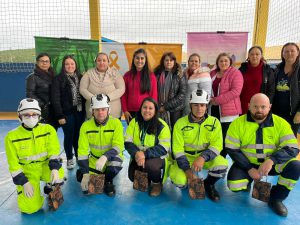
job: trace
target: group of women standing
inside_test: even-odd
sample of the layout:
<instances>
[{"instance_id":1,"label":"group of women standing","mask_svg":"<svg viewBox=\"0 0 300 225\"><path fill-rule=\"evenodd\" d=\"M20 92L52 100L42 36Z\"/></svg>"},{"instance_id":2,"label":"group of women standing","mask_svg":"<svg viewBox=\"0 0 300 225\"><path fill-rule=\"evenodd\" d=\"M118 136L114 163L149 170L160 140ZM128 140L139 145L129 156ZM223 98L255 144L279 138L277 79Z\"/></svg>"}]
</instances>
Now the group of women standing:
<instances>
[{"instance_id":1,"label":"group of women standing","mask_svg":"<svg viewBox=\"0 0 300 225\"><path fill-rule=\"evenodd\" d=\"M75 164L73 154L77 158L78 139L80 127L84 120L91 117L90 106L90 98L98 93L106 94L110 99L110 113L113 117L120 118L123 110L127 124L135 117L140 125L143 114L141 110L141 106L145 99L152 98L157 105L153 102L156 115L167 123L172 131L176 121L181 117L190 113L189 99L192 91L196 89L204 89L210 96L210 104L209 113L219 119L222 125L223 137L225 138L226 132L231 122L241 114L247 113L249 100L253 95L260 92L266 94L273 103L272 109L274 113L286 119L291 125L296 135L300 122L300 80L299 47L294 43L288 43L283 46L281 53L282 61L274 71L266 62L263 57L262 47L256 46L251 47L248 52L248 57L238 70L233 65L231 57L226 53L220 53L216 60L216 68L208 73L201 68L201 56L195 53L189 56L187 69L183 72L173 52L167 52L162 56L159 66L154 69L154 73L150 71L147 54L144 49L139 49L134 53L130 70L123 76L115 69L109 67L109 56L104 53L99 53L95 60L95 68L89 69L83 77L80 73L76 61L70 54L64 57L60 74L55 76L51 64L51 60L48 54L44 53L37 56L35 71L26 78L26 96L38 100L42 111L43 122L53 125L57 129L60 125L64 132L64 146L67 157L67 168L72 169ZM222 151L224 157L226 152Z\"/></svg>"}]
</instances>

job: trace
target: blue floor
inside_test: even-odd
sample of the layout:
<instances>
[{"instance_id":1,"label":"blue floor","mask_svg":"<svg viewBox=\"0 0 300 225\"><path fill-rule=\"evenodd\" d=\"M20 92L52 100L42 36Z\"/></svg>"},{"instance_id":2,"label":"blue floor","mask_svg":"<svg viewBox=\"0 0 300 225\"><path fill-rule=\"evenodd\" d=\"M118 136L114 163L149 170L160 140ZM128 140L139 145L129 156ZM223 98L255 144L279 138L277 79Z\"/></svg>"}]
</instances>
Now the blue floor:
<instances>
[{"instance_id":1,"label":"blue floor","mask_svg":"<svg viewBox=\"0 0 300 225\"><path fill-rule=\"evenodd\" d=\"M18 121L0 121L0 194L0 209L1 225L12 224L16 225L21 224L27 225L44 224L86 224L90 225L95 224L179 224L240 224L244 225L251 224L279 224L283 225L294 224L298 224L300 220L300 187L299 183L291 193L285 203L289 210L289 214L287 218L283 218L273 213L265 203L252 199L249 193L233 193L228 190L224 180L219 181L216 186L221 195L221 201L217 203L212 202L208 199L202 200L190 200L186 189L182 191L175 187L168 180L164 186L163 193L157 198L150 197L145 193L139 192L132 189L132 184L127 177L127 171L129 159L128 154L125 154L126 158L124 163L124 167L115 180L117 195L112 198L108 197L104 194L99 195L87 196L83 195L80 189L80 185L75 180L75 169L71 170L66 170L67 181L63 187L64 201L63 205L55 212L49 211L46 201L42 210L32 215L23 214L18 211L15 188L8 171L4 146L4 138L7 132L19 125ZM58 134L62 144L63 134L59 128ZM276 179L271 178L270 181L276 184Z\"/></svg>"}]
</instances>

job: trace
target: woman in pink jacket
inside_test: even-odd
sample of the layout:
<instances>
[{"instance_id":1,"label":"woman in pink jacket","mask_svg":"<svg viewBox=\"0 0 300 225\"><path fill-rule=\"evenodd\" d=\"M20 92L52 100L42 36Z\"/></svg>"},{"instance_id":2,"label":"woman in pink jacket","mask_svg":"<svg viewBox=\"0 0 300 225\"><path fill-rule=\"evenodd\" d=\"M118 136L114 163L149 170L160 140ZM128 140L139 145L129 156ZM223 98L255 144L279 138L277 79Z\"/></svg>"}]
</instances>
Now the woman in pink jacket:
<instances>
[{"instance_id":1,"label":"woman in pink jacket","mask_svg":"<svg viewBox=\"0 0 300 225\"><path fill-rule=\"evenodd\" d=\"M146 51L143 49L139 49L134 52L131 68L124 76L125 86L125 92L121 99L122 109L127 123L129 123L131 119L135 117L145 97L152 97L156 102L158 97L157 94L157 81L154 73L150 71Z\"/></svg>"},{"instance_id":2,"label":"woman in pink jacket","mask_svg":"<svg viewBox=\"0 0 300 225\"><path fill-rule=\"evenodd\" d=\"M220 154L224 157L226 157L226 151L224 151L224 142L228 128L231 122L238 117L242 112L241 107L240 96L243 86L243 77L240 71L232 66L232 60L230 56L226 53L222 53L217 56L216 62L216 70L211 71L212 83L212 96L210 101L211 109L211 115L214 116L220 120L222 126L223 140L223 150Z\"/></svg>"}]
</instances>

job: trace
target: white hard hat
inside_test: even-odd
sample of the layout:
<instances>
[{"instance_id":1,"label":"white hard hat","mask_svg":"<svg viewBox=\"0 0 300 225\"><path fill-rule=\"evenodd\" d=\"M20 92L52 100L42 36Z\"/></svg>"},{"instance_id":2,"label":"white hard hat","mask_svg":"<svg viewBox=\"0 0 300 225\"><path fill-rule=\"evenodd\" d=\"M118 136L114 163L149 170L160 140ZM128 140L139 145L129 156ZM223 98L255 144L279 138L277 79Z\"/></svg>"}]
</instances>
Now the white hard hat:
<instances>
[{"instance_id":1,"label":"white hard hat","mask_svg":"<svg viewBox=\"0 0 300 225\"><path fill-rule=\"evenodd\" d=\"M197 103L208 104L209 102L209 98L208 94L205 90L199 89L198 90L194 90L191 95L190 102L191 103Z\"/></svg>"},{"instance_id":2,"label":"white hard hat","mask_svg":"<svg viewBox=\"0 0 300 225\"><path fill-rule=\"evenodd\" d=\"M109 104L110 99L109 98L107 95L103 94L99 94L97 95L92 97L91 100L91 109L108 108L110 107Z\"/></svg>"},{"instance_id":3,"label":"white hard hat","mask_svg":"<svg viewBox=\"0 0 300 225\"><path fill-rule=\"evenodd\" d=\"M17 112L19 113L17 114L24 114L29 112L33 112L39 114L37 115L41 115L41 109L37 100L31 98L27 98L22 100L21 100L19 104Z\"/></svg>"}]
</instances>

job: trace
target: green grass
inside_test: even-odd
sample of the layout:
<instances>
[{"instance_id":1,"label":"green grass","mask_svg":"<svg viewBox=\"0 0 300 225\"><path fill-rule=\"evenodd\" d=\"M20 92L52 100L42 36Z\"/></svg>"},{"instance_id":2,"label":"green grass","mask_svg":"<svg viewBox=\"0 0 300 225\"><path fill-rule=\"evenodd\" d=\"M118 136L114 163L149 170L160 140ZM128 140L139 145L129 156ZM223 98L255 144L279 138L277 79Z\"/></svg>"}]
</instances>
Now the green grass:
<instances>
[{"instance_id":1,"label":"green grass","mask_svg":"<svg viewBox=\"0 0 300 225\"><path fill-rule=\"evenodd\" d=\"M34 63L35 61L35 49L19 49L17 50L10 50L0 51L0 63L7 62L15 63L22 62L30 62Z\"/></svg>"}]
</instances>

